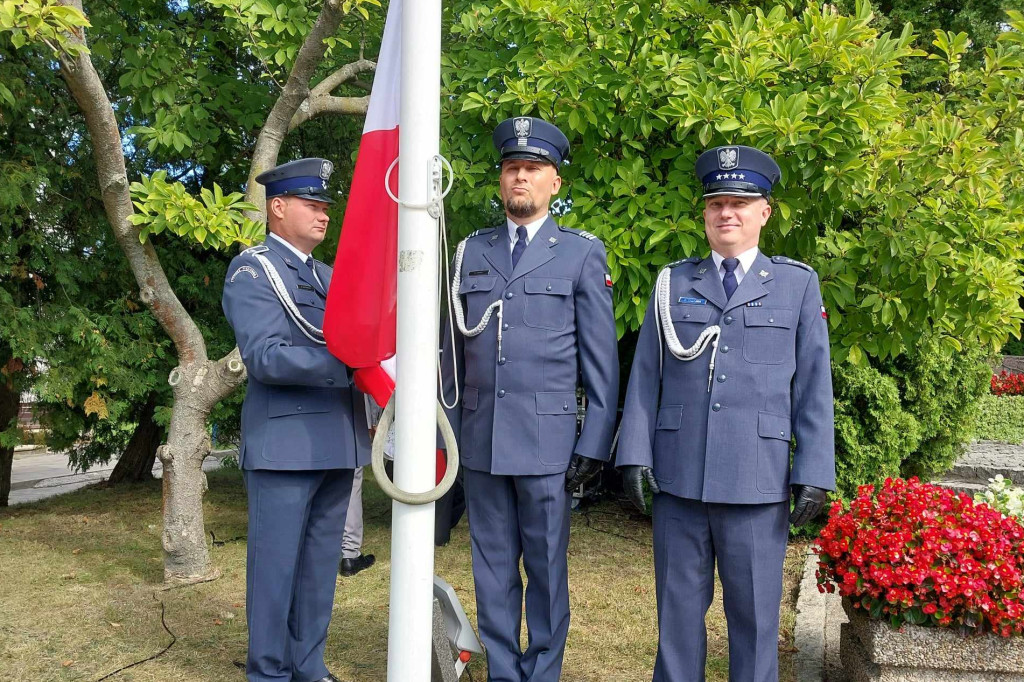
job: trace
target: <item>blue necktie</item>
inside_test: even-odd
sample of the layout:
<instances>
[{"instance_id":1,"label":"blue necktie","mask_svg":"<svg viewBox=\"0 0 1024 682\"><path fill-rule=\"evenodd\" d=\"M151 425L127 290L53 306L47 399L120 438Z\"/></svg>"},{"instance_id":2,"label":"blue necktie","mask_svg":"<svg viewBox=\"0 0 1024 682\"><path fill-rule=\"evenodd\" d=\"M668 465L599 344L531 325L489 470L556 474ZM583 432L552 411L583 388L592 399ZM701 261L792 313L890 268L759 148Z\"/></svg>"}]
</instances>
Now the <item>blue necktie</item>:
<instances>
[{"instance_id":1,"label":"blue necktie","mask_svg":"<svg viewBox=\"0 0 1024 682\"><path fill-rule=\"evenodd\" d=\"M527 231L525 226L518 226L516 232L517 240L512 250L512 254L511 254L513 269L515 268L527 246Z\"/></svg>"},{"instance_id":2,"label":"blue necktie","mask_svg":"<svg viewBox=\"0 0 1024 682\"><path fill-rule=\"evenodd\" d=\"M735 271L739 263L738 258L726 258L722 260L722 265L726 272L722 281L725 292L728 300L733 295L738 285L735 275Z\"/></svg>"},{"instance_id":3,"label":"blue necktie","mask_svg":"<svg viewBox=\"0 0 1024 682\"><path fill-rule=\"evenodd\" d=\"M309 268L313 278L313 280L316 284L318 289L322 290L323 288L316 274L314 260L311 256L308 256L305 262L306 266Z\"/></svg>"}]
</instances>

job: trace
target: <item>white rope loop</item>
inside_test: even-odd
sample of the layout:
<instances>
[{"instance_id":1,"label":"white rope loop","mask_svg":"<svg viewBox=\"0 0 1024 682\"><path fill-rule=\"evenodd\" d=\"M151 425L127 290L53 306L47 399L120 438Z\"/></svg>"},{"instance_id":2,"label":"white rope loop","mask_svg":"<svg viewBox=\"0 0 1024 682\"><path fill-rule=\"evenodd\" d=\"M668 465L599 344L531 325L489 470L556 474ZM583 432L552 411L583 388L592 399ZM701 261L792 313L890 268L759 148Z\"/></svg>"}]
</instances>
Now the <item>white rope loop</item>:
<instances>
[{"instance_id":1,"label":"white rope loop","mask_svg":"<svg viewBox=\"0 0 1024 682\"><path fill-rule=\"evenodd\" d=\"M710 344L712 351L709 366L709 372L708 391L710 392L711 382L713 377L718 344L722 329L717 325L709 326L702 331L693 345L687 348L683 347L676 333L671 317L671 297L670 293L671 281L671 267L665 267L659 273L656 284L656 312L659 324L659 341L664 337L664 342L671 354L680 361L691 361L702 355ZM661 370L662 352L659 356Z\"/></svg>"}]
</instances>

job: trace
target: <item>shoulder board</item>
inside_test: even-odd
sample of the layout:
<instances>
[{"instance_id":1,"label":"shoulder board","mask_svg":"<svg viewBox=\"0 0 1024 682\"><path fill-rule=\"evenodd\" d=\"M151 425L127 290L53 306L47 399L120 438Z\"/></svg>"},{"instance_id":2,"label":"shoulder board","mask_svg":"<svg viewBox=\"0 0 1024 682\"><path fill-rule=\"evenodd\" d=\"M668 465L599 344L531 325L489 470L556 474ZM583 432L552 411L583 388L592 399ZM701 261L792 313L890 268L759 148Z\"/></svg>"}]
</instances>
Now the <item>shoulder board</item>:
<instances>
[{"instance_id":1,"label":"shoulder board","mask_svg":"<svg viewBox=\"0 0 1024 682\"><path fill-rule=\"evenodd\" d=\"M577 229L566 227L560 225L558 226L561 231L576 235L585 239L590 240L595 240L598 238L594 235L586 231L581 229Z\"/></svg>"},{"instance_id":2,"label":"shoulder board","mask_svg":"<svg viewBox=\"0 0 1024 682\"><path fill-rule=\"evenodd\" d=\"M685 263L698 263L705 259L696 256L683 259L668 264L664 267L672 268Z\"/></svg>"},{"instance_id":3,"label":"shoulder board","mask_svg":"<svg viewBox=\"0 0 1024 682\"><path fill-rule=\"evenodd\" d=\"M813 268L805 263L783 256L773 256L771 259L773 263L780 264L785 264L795 266L811 272L814 272Z\"/></svg>"},{"instance_id":4,"label":"shoulder board","mask_svg":"<svg viewBox=\"0 0 1024 682\"><path fill-rule=\"evenodd\" d=\"M492 233L496 228L485 228L476 230L464 238L460 243L466 243L471 239L478 236Z\"/></svg>"},{"instance_id":5,"label":"shoulder board","mask_svg":"<svg viewBox=\"0 0 1024 682\"><path fill-rule=\"evenodd\" d=\"M262 245L257 245L246 249L241 253L249 255L254 255L262 253L269 251L269 247Z\"/></svg>"}]
</instances>

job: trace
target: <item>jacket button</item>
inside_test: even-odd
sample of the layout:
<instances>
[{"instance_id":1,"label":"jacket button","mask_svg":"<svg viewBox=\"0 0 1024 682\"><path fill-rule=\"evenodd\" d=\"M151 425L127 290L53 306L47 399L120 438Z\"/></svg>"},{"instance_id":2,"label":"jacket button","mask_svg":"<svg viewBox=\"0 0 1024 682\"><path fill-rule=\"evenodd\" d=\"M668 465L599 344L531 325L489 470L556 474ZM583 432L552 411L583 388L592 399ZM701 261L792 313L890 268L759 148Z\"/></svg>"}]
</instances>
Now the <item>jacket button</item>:
<instances>
[{"instance_id":1,"label":"jacket button","mask_svg":"<svg viewBox=\"0 0 1024 682\"><path fill-rule=\"evenodd\" d=\"M547 292L552 290L552 287L549 283L546 287Z\"/></svg>"},{"instance_id":2,"label":"jacket button","mask_svg":"<svg viewBox=\"0 0 1024 682\"><path fill-rule=\"evenodd\" d=\"M328 385L333 385L335 382L333 378L328 378L327 377L326 382Z\"/></svg>"},{"instance_id":3,"label":"jacket button","mask_svg":"<svg viewBox=\"0 0 1024 682\"><path fill-rule=\"evenodd\" d=\"M720 411L721 407L720 403L716 403L712 405L712 410L716 412Z\"/></svg>"},{"instance_id":4,"label":"jacket button","mask_svg":"<svg viewBox=\"0 0 1024 682\"><path fill-rule=\"evenodd\" d=\"M727 378L725 374L720 374L717 379L718 382L721 383L725 382Z\"/></svg>"},{"instance_id":5,"label":"jacket button","mask_svg":"<svg viewBox=\"0 0 1024 682\"><path fill-rule=\"evenodd\" d=\"M512 292L508 292L505 294L505 298L507 299L511 299L514 295Z\"/></svg>"},{"instance_id":6,"label":"jacket button","mask_svg":"<svg viewBox=\"0 0 1024 682\"><path fill-rule=\"evenodd\" d=\"M730 323L731 325L734 320L734 318L730 315L731 316L726 316L724 319L725 324L729 325Z\"/></svg>"},{"instance_id":7,"label":"jacket button","mask_svg":"<svg viewBox=\"0 0 1024 682\"><path fill-rule=\"evenodd\" d=\"M499 357L498 364L500 365L504 365L506 362L506 358L502 357L500 359Z\"/></svg>"},{"instance_id":8,"label":"jacket button","mask_svg":"<svg viewBox=\"0 0 1024 682\"><path fill-rule=\"evenodd\" d=\"M473 289L477 289L478 285L474 283L471 287Z\"/></svg>"},{"instance_id":9,"label":"jacket button","mask_svg":"<svg viewBox=\"0 0 1024 682\"><path fill-rule=\"evenodd\" d=\"M507 331L509 328L509 327L508 323L503 323L502 328L503 331Z\"/></svg>"},{"instance_id":10,"label":"jacket button","mask_svg":"<svg viewBox=\"0 0 1024 682\"><path fill-rule=\"evenodd\" d=\"M297 411L301 412L302 410L303 409L301 405L298 405L296 409L297 409Z\"/></svg>"},{"instance_id":11,"label":"jacket button","mask_svg":"<svg viewBox=\"0 0 1024 682\"><path fill-rule=\"evenodd\" d=\"M725 345L720 348L720 349L722 353L727 353L730 351L730 347L726 345Z\"/></svg>"},{"instance_id":12,"label":"jacket button","mask_svg":"<svg viewBox=\"0 0 1024 682\"><path fill-rule=\"evenodd\" d=\"M771 318L771 316L768 320L769 323L774 323L774 318Z\"/></svg>"},{"instance_id":13,"label":"jacket button","mask_svg":"<svg viewBox=\"0 0 1024 682\"><path fill-rule=\"evenodd\" d=\"M784 431L780 431L780 436L785 436L785 432Z\"/></svg>"},{"instance_id":14,"label":"jacket button","mask_svg":"<svg viewBox=\"0 0 1024 682\"><path fill-rule=\"evenodd\" d=\"M687 313L683 315L684 319L690 318L690 314L688 313Z\"/></svg>"},{"instance_id":15,"label":"jacket button","mask_svg":"<svg viewBox=\"0 0 1024 682\"><path fill-rule=\"evenodd\" d=\"M569 404L565 403L563 405L563 411L567 411L568 409L568 405Z\"/></svg>"},{"instance_id":16,"label":"jacket button","mask_svg":"<svg viewBox=\"0 0 1024 682\"><path fill-rule=\"evenodd\" d=\"M505 395L505 390L503 389L501 390L499 390L497 394L499 398L503 398Z\"/></svg>"}]
</instances>

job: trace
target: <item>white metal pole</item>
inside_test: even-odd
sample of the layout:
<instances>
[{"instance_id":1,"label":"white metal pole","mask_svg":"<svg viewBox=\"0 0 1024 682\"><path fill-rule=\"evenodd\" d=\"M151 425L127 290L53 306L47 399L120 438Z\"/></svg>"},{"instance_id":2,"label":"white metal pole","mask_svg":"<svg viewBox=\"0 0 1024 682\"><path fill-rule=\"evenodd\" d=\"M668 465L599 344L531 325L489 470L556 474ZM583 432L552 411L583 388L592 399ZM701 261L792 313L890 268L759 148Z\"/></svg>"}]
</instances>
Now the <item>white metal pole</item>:
<instances>
[{"instance_id":1,"label":"white metal pole","mask_svg":"<svg viewBox=\"0 0 1024 682\"><path fill-rule=\"evenodd\" d=\"M413 209L400 205L397 323L396 451L394 473L396 486L410 492L429 491L435 484L436 406L436 374L439 308L437 285L438 244L437 224L425 209ZM439 153L441 0L405 0L402 7L399 197L405 202L422 205L431 199L433 157ZM391 587L388 652L388 682L430 682L431 652L434 503L414 506L393 502Z\"/></svg>"}]
</instances>

